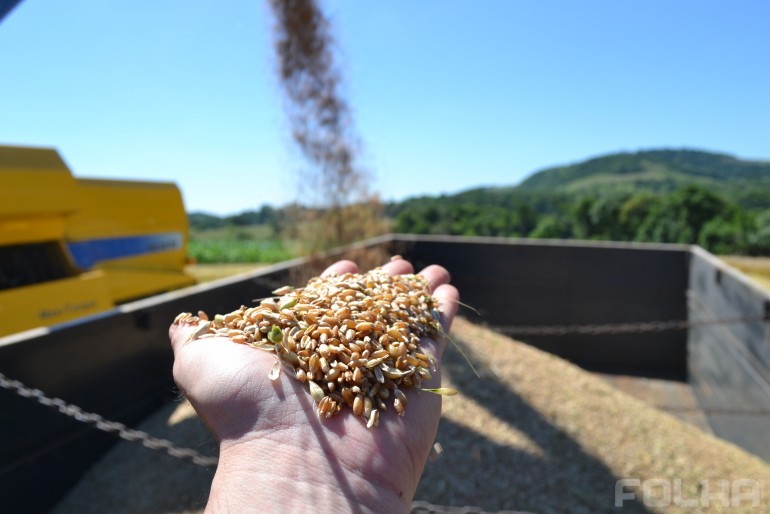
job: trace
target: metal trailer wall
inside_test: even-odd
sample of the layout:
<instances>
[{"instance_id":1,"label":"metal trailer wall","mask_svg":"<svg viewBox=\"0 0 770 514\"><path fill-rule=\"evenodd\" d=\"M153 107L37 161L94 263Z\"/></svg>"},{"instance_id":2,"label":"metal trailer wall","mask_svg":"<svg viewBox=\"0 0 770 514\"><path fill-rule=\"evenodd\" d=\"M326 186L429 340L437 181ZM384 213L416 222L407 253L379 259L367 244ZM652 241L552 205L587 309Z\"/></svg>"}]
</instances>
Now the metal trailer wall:
<instances>
[{"instance_id":1,"label":"metal trailer wall","mask_svg":"<svg viewBox=\"0 0 770 514\"><path fill-rule=\"evenodd\" d=\"M689 247L684 245L666 245L486 238L435 237L397 235L395 247L409 257L418 268L431 263L441 264L449 270L464 302L480 311L480 317L467 309L460 310L468 318L497 327L516 325L573 325L677 320L686 319L686 299ZM513 336L518 339L570 360L588 369L681 379L686 379L686 334L683 330L656 333L553 336Z\"/></svg>"},{"instance_id":2,"label":"metal trailer wall","mask_svg":"<svg viewBox=\"0 0 770 514\"><path fill-rule=\"evenodd\" d=\"M692 251L688 308L690 320L726 318L746 315L764 317L764 321L718 325L697 326L690 329L688 335L688 370L690 383L714 433L769 461L770 457L770 295L740 273L730 268L703 249L695 247Z\"/></svg>"},{"instance_id":3,"label":"metal trailer wall","mask_svg":"<svg viewBox=\"0 0 770 514\"><path fill-rule=\"evenodd\" d=\"M177 394L171 376L173 358L168 337L169 324L181 312L201 309L211 313L228 312L254 298L269 296L276 284L286 284L291 270L299 261L290 262L264 269L260 273L192 287L124 305L106 313L46 329L37 329L0 339L0 369L8 378L17 380L110 420L133 426ZM83 473L111 446L117 442L117 438L5 389L0 389L0 494L5 512L46 512L75 484Z\"/></svg>"}]
</instances>

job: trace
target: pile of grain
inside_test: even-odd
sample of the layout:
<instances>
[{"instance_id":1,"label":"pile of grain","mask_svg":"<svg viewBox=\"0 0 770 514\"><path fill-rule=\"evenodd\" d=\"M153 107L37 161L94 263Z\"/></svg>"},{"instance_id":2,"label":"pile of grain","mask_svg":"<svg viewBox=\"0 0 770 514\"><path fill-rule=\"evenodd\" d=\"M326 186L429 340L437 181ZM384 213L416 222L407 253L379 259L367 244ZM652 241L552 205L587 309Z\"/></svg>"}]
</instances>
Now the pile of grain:
<instances>
[{"instance_id":1,"label":"pile of grain","mask_svg":"<svg viewBox=\"0 0 770 514\"><path fill-rule=\"evenodd\" d=\"M211 322L203 311L197 316L183 312L174 319L174 324L191 324L198 327L193 337L202 339L227 336L234 342L274 353L278 358L269 377L277 380L282 363L290 368L290 373L299 381L306 384L316 402L319 415L328 419L347 405L356 416L364 417L368 427L378 426L381 411L385 412L389 398L398 415L404 415L408 399L400 388L420 388L422 380L430 379L431 358L420 352L420 337L436 338L442 334L437 300L431 296L426 277L413 274L392 275L379 267L364 274L348 273L341 275L332 274L313 278L302 288L284 287L273 292L277 297L264 299L256 306L240 308L227 314L217 314Z\"/></svg>"},{"instance_id":2,"label":"pile of grain","mask_svg":"<svg viewBox=\"0 0 770 514\"><path fill-rule=\"evenodd\" d=\"M476 505L488 510L513 509L543 513L582 513L615 512L615 487L618 479L658 480L671 486L670 503L664 507L645 506L640 488L625 487L623 491L636 493L636 501L624 501L622 512L761 512L770 509L770 465L734 446L616 390L604 380L556 357L458 318L451 332L482 374L479 380L450 345L442 360L444 383L459 390L461 395L445 400L437 439L444 449L436 462L428 462L415 497L444 505ZM743 480L754 480L763 494L759 507L746 500L732 507L733 498L719 497L721 481ZM718 496L701 509L701 494L705 491ZM697 501L698 509L686 506L687 500ZM657 498L646 498L653 505ZM660 486L654 492L662 495Z\"/></svg>"},{"instance_id":3,"label":"pile of grain","mask_svg":"<svg viewBox=\"0 0 770 514\"><path fill-rule=\"evenodd\" d=\"M415 499L439 505L476 506L492 512L503 509L544 513L619 512L615 506L615 485L619 478L659 479L681 484L681 499L699 499L702 480L717 494L719 480L747 479L757 481L763 493L759 507L745 501L735 506L724 506L718 497L702 508L670 506L657 508L644 505L640 493L635 501L625 501L623 512L758 512L770 510L770 466L733 445L698 430L611 387L605 381L562 360L458 318L451 335L470 357L483 376L477 379L462 357L449 343L442 362L444 383L460 390L460 395L445 400L437 439L444 451L426 466ZM203 512L212 472L130 443L122 443L91 470L55 512L111 512L118 514L145 512ZM188 446L208 449L213 443L195 417L174 424L166 423L173 405L139 428Z\"/></svg>"}]
</instances>

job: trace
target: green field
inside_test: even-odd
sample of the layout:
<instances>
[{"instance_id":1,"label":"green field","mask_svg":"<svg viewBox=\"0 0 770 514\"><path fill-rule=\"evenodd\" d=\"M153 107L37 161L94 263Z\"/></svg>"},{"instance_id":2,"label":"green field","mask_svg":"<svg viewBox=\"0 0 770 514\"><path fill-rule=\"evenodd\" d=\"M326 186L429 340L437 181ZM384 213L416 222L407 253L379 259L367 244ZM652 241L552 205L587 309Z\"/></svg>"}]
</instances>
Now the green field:
<instances>
[{"instance_id":1,"label":"green field","mask_svg":"<svg viewBox=\"0 0 770 514\"><path fill-rule=\"evenodd\" d=\"M237 226L231 226L203 229L190 228L190 239L196 241L234 241L265 240L274 239L274 231L268 224L257 224L259 225Z\"/></svg>"},{"instance_id":2,"label":"green field","mask_svg":"<svg viewBox=\"0 0 770 514\"><path fill-rule=\"evenodd\" d=\"M192 262L202 264L225 263L229 264L252 263L273 263L289 259L294 256L281 239L275 237L272 228L267 224L247 226L233 226L205 229L191 229L190 234L190 239L188 247L188 256Z\"/></svg>"},{"instance_id":3,"label":"green field","mask_svg":"<svg viewBox=\"0 0 770 514\"><path fill-rule=\"evenodd\" d=\"M281 241L277 240L253 241L238 241L206 240L204 241L190 241L188 248L188 255L192 262L204 264L209 263L272 263L290 259L294 256L289 252Z\"/></svg>"}]
</instances>

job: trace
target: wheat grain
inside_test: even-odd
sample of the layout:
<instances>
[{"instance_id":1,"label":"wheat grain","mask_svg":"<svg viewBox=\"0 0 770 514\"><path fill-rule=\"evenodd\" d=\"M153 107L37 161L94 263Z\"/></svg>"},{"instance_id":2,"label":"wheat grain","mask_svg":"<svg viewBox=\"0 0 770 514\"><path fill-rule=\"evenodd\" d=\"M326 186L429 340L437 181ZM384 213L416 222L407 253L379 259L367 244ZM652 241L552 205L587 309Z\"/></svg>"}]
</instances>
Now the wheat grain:
<instances>
[{"instance_id":1,"label":"wheat grain","mask_svg":"<svg viewBox=\"0 0 770 514\"><path fill-rule=\"evenodd\" d=\"M175 324L201 324L193 338L225 336L236 342L274 353L293 368L294 373L288 373L302 383L307 383L320 417L327 418L337 414L344 406L365 420L368 427L378 426L380 413L386 409L386 400L392 399L394 410L403 416L409 400L400 388L420 388L421 381L429 379L433 359L420 350L420 337L436 338L442 334L438 302L431 294L427 280L419 275L392 275L378 268L364 274L344 274L313 278L302 288L285 286L273 292L275 297L260 300L257 307L242 307L225 315L217 314L211 322L202 310L196 316L183 312L173 320ZM277 379L279 364L270 373L270 379Z\"/></svg>"}]
</instances>

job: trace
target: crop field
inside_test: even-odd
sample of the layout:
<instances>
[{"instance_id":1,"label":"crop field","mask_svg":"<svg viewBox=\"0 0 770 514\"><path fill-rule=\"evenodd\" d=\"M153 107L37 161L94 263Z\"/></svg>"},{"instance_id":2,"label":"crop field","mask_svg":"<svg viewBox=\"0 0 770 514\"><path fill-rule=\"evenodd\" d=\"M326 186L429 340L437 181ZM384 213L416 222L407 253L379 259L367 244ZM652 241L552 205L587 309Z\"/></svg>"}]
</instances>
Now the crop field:
<instances>
[{"instance_id":1,"label":"crop field","mask_svg":"<svg viewBox=\"0 0 770 514\"><path fill-rule=\"evenodd\" d=\"M188 248L188 256L192 262L200 264L231 264L254 263L273 263L289 259L294 256L281 239L275 237L274 231L268 224L244 226L231 226L201 230L191 230Z\"/></svg>"},{"instance_id":2,"label":"crop field","mask_svg":"<svg viewBox=\"0 0 770 514\"><path fill-rule=\"evenodd\" d=\"M222 240L191 240L188 246L188 255L193 262L204 264L219 263L273 263L289 259L293 256L280 240L265 240L261 241L249 240L244 241Z\"/></svg>"},{"instance_id":3,"label":"crop field","mask_svg":"<svg viewBox=\"0 0 770 514\"><path fill-rule=\"evenodd\" d=\"M190 239L195 241L230 240L265 240L274 238L274 231L268 224L255 224L257 225L237 226L232 226L202 229L190 229Z\"/></svg>"}]
</instances>

